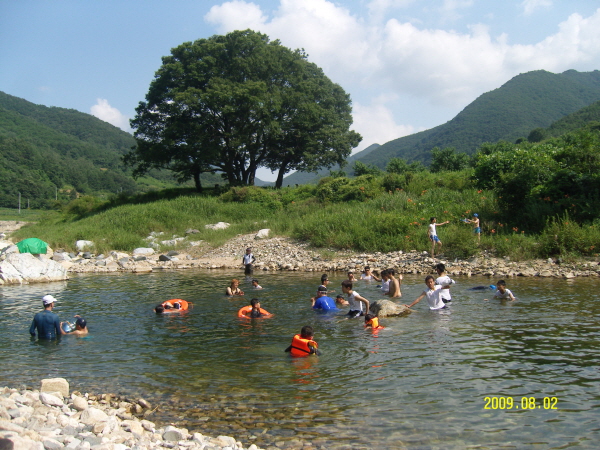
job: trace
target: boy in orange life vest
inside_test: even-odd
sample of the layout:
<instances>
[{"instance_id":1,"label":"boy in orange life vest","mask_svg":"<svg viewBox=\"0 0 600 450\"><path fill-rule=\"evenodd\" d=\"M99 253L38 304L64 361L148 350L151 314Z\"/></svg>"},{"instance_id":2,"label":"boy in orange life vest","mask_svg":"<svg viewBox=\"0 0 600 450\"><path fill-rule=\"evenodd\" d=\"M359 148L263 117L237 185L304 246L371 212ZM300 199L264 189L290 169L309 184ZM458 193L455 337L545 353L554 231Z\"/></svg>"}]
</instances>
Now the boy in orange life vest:
<instances>
[{"instance_id":1,"label":"boy in orange life vest","mask_svg":"<svg viewBox=\"0 0 600 450\"><path fill-rule=\"evenodd\" d=\"M293 337L291 345L285 349L285 352L290 352L292 356L307 356L313 354L320 355L317 342L313 340L314 334L314 329L310 326L304 326L302 329L300 334L297 334Z\"/></svg>"},{"instance_id":2,"label":"boy in orange life vest","mask_svg":"<svg viewBox=\"0 0 600 450\"><path fill-rule=\"evenodd\" d=\"M385 328L383 326L379 325L378 318L376 315L370 313L365 315L365 328L371 327L374 330L381 329Z\"/></svg>"}]
</instances>

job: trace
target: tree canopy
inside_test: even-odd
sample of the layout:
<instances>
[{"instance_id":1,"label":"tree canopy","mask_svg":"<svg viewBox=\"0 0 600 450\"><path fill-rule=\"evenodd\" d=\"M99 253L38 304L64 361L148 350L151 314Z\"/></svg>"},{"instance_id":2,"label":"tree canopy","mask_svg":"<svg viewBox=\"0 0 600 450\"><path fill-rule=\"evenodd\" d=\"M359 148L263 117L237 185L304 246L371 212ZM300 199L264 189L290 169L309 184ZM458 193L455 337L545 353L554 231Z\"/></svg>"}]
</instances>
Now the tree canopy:
<instances>
[{"instance_id":1,"label":"tree canopy","mask_svg":"<svg viewBox=\"0 0 600 450\"><path fill-rule=\"evenodd\" d=\"M220 171L231 185L254 184L256 168L265 167L278 172L276 186L280 188L285 174L292 170L316 171L320 167L329 167L342 163L361 139L359 134L348 129L352 123L350 98L340 86L329 80L317 66L307 61L307 55L301 50L293 51L257 32L246 30L185 43L171 50L171 56L165 57L151 84L145 101L140 103L131 122L137 144L125 157L126 162L135 167L134 174L141 175L151 168L166 168L175 172L179 179L194 179L197 189L201 190L199 175L204 172Z\"/></svg>"}]
</instances>

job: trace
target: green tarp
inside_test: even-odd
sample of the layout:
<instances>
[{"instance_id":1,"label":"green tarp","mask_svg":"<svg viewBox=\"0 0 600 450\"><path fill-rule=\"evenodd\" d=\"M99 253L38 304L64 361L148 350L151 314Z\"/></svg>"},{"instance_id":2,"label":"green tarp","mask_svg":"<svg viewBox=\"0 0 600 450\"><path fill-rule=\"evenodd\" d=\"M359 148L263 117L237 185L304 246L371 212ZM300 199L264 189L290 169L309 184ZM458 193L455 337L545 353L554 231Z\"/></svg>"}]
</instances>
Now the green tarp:
<instances>
[{"instance_id":1,"label":"green tarp","mask_svg":"<svg viewBox=\"0 0 600 450\"><path fill-rule=\"evenodd\" d=\"M21 253L42 254L46 254L47 250L48 244L40 239L36 238L27 238L17 243L16 245Z\"/></svg>"}]
</instances>

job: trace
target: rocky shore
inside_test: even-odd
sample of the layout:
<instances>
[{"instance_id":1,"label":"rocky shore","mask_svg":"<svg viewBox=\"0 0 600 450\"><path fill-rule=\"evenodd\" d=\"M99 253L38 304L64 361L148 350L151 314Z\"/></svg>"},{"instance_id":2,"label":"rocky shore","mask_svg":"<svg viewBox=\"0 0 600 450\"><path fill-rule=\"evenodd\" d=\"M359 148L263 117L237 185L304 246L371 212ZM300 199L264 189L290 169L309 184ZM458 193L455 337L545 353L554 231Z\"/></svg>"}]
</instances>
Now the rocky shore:
<instances>
[{"instance_id":1,"label":"rocky shore","mask_svg":"<svg viewBox=\"0 0 600 450\"><path fill-rule=\"evenodd\" d=\"M435 263L444 262L451 276L484 276L496 278L522 277L555 277L559 278L592 277L600 276L600 266L597 260L584 260L566 263L558 259L537 260L516 262L506 258L497 258L485 251L476 257L465 260L447 259L442 255L432 259L427 252L414 250L409 252L369 253L310 248L307 244L283 237L268 237L268 229L257 233L237 236L218 248L211 248L201 241L193 241L193 229L186 236L167 238L159 233L153 233L147 238L149 247L135 249L130 253L112 251L107 254L98 254L93 251L93 243L88 241L78 241L82 251L68 252L59 249L36 257L37 261L15 262L8 249L15 246L9 241L0 241L0 249L4 253L0 257L0 284L11 284L35 281L34 275L23 275L22 267L35 262L39 267L40 281L49 281L49 274L53 274L55 280L68 278L67 274L121 272L141 273L163 270L180 270L193 268L208 269L242 269L242 257L246 247L251 247L256 258L255 273L262 271L277 271L334 272L361 271L366 264L376 271L392 267L400 274L431 274ZM161 245L178 249L160 253Z\"/></svg>"},{"instance_id":2,"label":"rocky shore","mask_svg":"<svg viewBox=\"0 0 600 450\"><path fill-rule=\"evenodd\" d=\"M186 429L172 426L159 426L152 421L153 406L143 399L121 399L111 394L95 395L69 392L69 384L64 378L42 380L40 390L0 388L0 450L157 450L168 449L191 450L259 450L255 443L245 448L240 442L229 436L209 437L197 432L191 433Z\"/></svg>"}]
</instances>

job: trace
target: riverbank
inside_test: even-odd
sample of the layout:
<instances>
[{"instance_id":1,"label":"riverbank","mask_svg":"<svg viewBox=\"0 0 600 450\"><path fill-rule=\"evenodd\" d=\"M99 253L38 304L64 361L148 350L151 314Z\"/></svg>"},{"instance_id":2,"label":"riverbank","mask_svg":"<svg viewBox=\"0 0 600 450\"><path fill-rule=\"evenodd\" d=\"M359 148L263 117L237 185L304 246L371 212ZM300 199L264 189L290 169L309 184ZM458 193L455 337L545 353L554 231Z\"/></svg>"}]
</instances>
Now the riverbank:
<instances>
[{"instance_id":1,"label":"riverbank","mask_svg":"<svg viewBox=\"0 0 600 450\"><path fill-rule=\"evenodd\" d=\"M146 450L175 449L198 450L260 450L254 443L245 448L242 443L229 436L209 437L197 432L190 433L187 429L170 426L159 426L152 421L153 412L158 409L143 399L122 399L112 394L95 395L69 391L68 381L62 379L42 380L41 390L28 389L0 388L0 442L3 450L123 450L127 449Z\"/></svg>"},{"instance_id":2,"label":"riverbank","mask_svg":"<svg viewBox=\"0 0 600 450\"><path fill-rule=\"evenodd\" d=\"M485 251L475 257L467 259L446 259L443 254L433 258L426 252L411 251L407 252L400 251L387 253L373 252L338 251L314 248L305 243L285 237L256 238L256 233L236 236L217 248L212 248L199 242L185 248L161 253L148 248L148 254L140 255L135 253L113 252L106 254L96 254L90 251L71 253L64 252L59 249L40 258L48 257L58 262L71 274L123 272L140 273L167 270L181 270L194 268L207 269L243 269L242 258L247 247L251 247L256 259L254 275L258 277L262 272L275 271L296 271L329 273L336 272L360 272L367 264L376 272L388 268L394 268L398 274L434 274L433 266L440 262L445 264L450 276L484 276L492 278L529 277L551 277L568 279L578 277L600 277L598 258L566 262L559 259L549 258L545 260L511 261L509 257L498 258Z\"/></svg>"}]
</instances>

